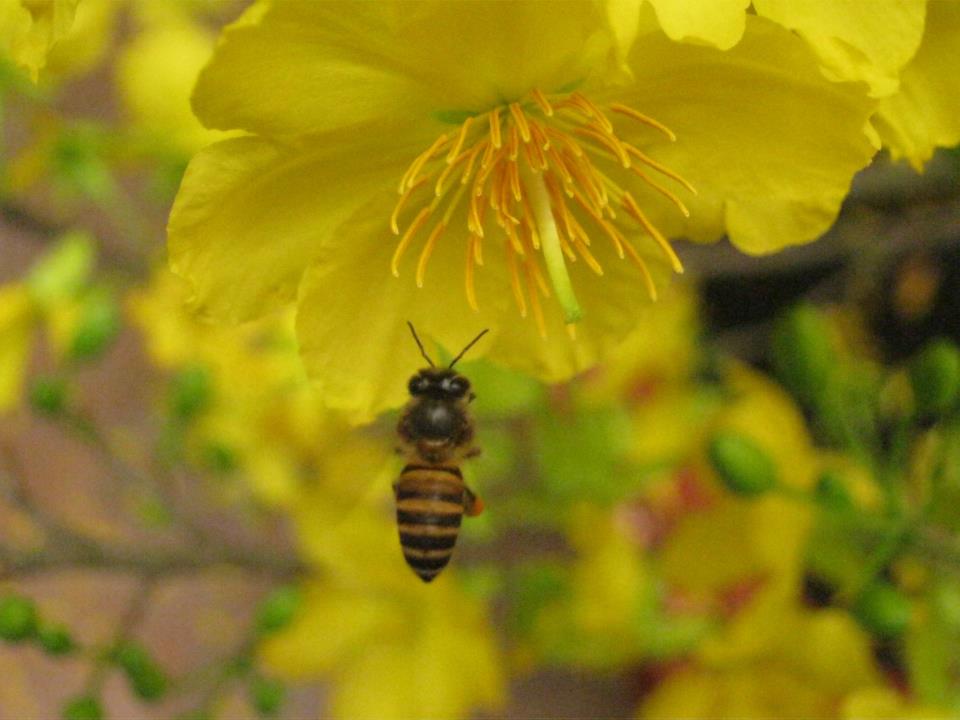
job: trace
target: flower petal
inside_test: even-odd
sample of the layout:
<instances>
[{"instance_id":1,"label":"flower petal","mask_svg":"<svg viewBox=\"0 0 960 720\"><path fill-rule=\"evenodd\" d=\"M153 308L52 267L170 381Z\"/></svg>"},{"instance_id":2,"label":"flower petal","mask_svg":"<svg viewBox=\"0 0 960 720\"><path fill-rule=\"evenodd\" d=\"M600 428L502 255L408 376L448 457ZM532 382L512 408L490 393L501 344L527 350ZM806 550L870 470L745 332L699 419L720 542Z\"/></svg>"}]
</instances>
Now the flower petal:
<instances>
[{"instance_id":1,"label":"flower petal","mask_svg":"<svg viewBox=\"0 0 960 720\"><path fill-rule=\"evenodd\" d=\"M916 52L923 34L926 0L872 0L868 2L839 2L835 0L754 0L754 7L759 15L764 16L799 34L815 52L827 77L837 81L860 81L868 83L874 98L888 95L897 90L899 71Z\"/></svg>"},{"instance_id":2,"label":"flower petal","mask_svg":"<svg viewBox=\"0 0 960 720\"><path fill-rule=\"evenodd\" d=\"M411 150L395 137L395 156L372 145L370 139L328 136L305 147L287 146L254 137L242 137L216 143L199 152L190 163L171 213L168 230L171 269L191 282L195 293L193 304L205 313L235 322L256 317L293 299L300 276L327 235L377 188L395 183ZM379 218L385 231L388 218Z\"/></svg>"},{"instance_id":3,"label":"flower petal","mask_svg":"<svg viewBox=\"0 0 960 720\"><path fill-rule=\"evenodd\" d=\"M28 289L23 284L12 284L0 288L0 414L15 406L19 398L29 356L33 327L33 306Z\"/></svg>"},{"instance_id":4,"label":"flower petal","mask_svg":"<svg viewBox=\"0 0 960 720\"><path fill-rule=\"evenodd\" d=\"M464 284L466 232L454 222L437 243L427 269L424 288L417 288L412 275L419 244L401 266L399 279L390 276L390 262L396 239L383 231L383 219L390 210L390 195L375 200L334 232L335 242L327 242L304 277L299 299L297 335L309 375L318 383L325 403L344 412L352 422L367 422L385 409L398 406L407 398L406 380L424 364L405 324L409 319L425 341L433 340L454 355L486 327L492 332L470 351L468 359L485 356L548 381L558 381L590 366L636 326L637 308L649 302L640 271L627 260L622 260L598 241L594 250L606 273L598 278L581 261L570 266L572 281L586 314L576 328L577 342L569 338L557 300L540 297L548 338L541 339L532 311L522 319L513 298L503 240L492 233L484 241L484 265L476 269L476 291L480 312L474 312L466 302ZM632 239L659 284L669 271L651 240Z\"/></svg>"},{"instance_id":5,"label":"flower petal","mask_svg":"<svg viewBox=\"0 0 960 720\"><path fill-rule=\"evenodd\" d=\"M743 40L729 52L672 43L661 36L648 36L636 44L630 62L635 74L634 84L607 93L606 102L623 102L663 122L677 133L676 143L659 141L647 130L639 138L629 125L620 133L691 182L700 193L687 202L692 216L686 224L664 200L648 190L636 192L658 225L672 235L684 234L699 241L715 241L726 230L732 242L746 252L765 253L815 239L833 222L855 172L867 165L875 151L863 131L874 104L856 85L841 85L825 80L802 40L767 20L750 17Z\"/></svg>"},{"instance_id":6,"label":"flower petal","mask_svg":"<svg viewBox=\"0 0 960 720\"><path fill-rule=\"evenodd\" d=\"M956 65L957 50L960 45L960 3L935 2L929 5L925 35L919 51L903 72L899 92L881 101L875 120L875 125L885 146L889 148L894 158L906 157L919 172L936 147L952 147L960 142L960 111L957 106L960 95L960 77Z\"/></svg>"},{"instance_id":7,"label":"flower petal","mask_svg":"<svg viewBox=\"0 0 960 720\"><path fill-rule=\"evenodd\" d=\"M4 0L0 5L0 52L7 54L18 64L29 71L34 82L38 79L39 71L46 65L47 55L57 41L70 32L79 0L41 0L32 2L12 0Z\"/></svg>"},{"instance_id":8,"label":"flower petal","mask_svg":"<svg viewBox=\"0 0 960 720\"><path fill-rule=\"evenodd\" d=\"M751 0L649 0L656 12L657 18L663 30L669 38L675 41L683 41L707 44L723 50L733 47L742 37L745 25L746 10Z\"/></svg>"},{"instance_id":9,"label":"flower petal","mask_svg":"<svg viewBox=\"0 0 960 720\"><path fill-rule=\"evenodd\" d=\"M483 110L528 92L531 87L553 87L581 79L603 47L589 40L603 37L601 12L593 3L568 3L562 13L545 3L472 2L468 3L429 2L416 4L305 2L287 2L273 4L259 23L235 25L226 31L213 59L199 78L193 97L195 111L207 126L220 129L239 128L262 134L277 136L317 132L398 117L428 118L430 112Z\"/></svg>"}]
</instances>

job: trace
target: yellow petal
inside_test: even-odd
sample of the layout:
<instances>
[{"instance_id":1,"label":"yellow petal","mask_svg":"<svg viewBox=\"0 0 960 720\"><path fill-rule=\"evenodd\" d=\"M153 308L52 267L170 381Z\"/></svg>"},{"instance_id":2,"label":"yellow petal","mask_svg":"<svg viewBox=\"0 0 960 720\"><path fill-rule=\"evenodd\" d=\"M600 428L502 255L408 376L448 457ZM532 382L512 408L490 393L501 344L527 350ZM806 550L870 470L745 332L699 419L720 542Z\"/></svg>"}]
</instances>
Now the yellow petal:
<instances>
[{"instance_id":1,"label":"yellow petal","mask_svg":"<svg viewBox=\"0 0 960 720\"><path fill-rule=\"evenodd\" d=\"M353 422L365 422L406 400L406 380L424 364L405 324L412 321L422 338L433 339L454 355L484 327L492 332L470 351L471 360L486 355L503 364L553 382L587 368L612 349L636 324L636 309L650 302L639 271L630 261L618 258L611 247L596 250L606 273L599 278L581 261L570 266L572 281L584 307L585 319L577 325L575 343L568 335L560 307L553 298L540 298L548 338L542 339L531 310L521 318L513 297L502 239L492 235L484 241L484 265L475 271L479 313L467 304L464 282L467 231L454 220L434 249L426 273L423 289L415 286L413 267L420 246L413 249L408 263L401 263L399 278L390 275L390 261L396 242L382 230L394 196L389 194L365 207L335 232L304 277L299 299L297 335L309 374L319 384L324 403L348 413ZM661 286L669 271L652 241L641 237L631 238Z\"/></svg>"},{"instance_id":2,"label":"yellow petal","mask_svg":"<svg viewBox=\"0 0 960 720\"><path fill-rule=\"evenodd\" d=\"M32 303L29 292L24 285L14 284L0 288L0 413L12 408L18 401L28 359L33 325L32 320Z\"/></svg>"},{"instance_id":3,"label":"yellow petal","mask_svg":"<svg viewBox=\"0 0 960 720\"><path fill-rule=\"evenodd\" d=\"M900 91L881 102L874 122L884 144L895 158L906 157L919 172L936 147L952 147L960 142L960 112L958 102L960 95L960 74L957 70L957 50L960 45L960 2L932 2L929 7L925 33L919 51L902 73Z\"/></svg>"},{"instance_id":4,"label":"yellow petal","mask_svg":"<svg viewBox=\"0 0 960 720\"><path fill-rule=\"evenodd\" d=\"M222 129L239 128L274 136L317 132L384 121L387 117L411 117L427 122L431 113L482 110L527 93L531 87L553 87L582 80L598 52L604 52L601 11L591 2L566 3L563 12L539 2L473 2L467 3L427 2L418 4L287 2L273 4L260 22L228 28L211 64L201 73L194 95L194 110L207 126Z\"/></svg>"},{"instance_id":5,"label":"yellow petal","mask_svg":"<svg viewBox=\"0 0 960 720\"><path fill-rule=\"evenodd\" d=\"M35 83L40 71L45 65L48 53L57 41L68 33L72 26L78 0L4 0L0 5L0 50L9 55L19 65L28 69Z\"/></svg>"},{"instance_id":6,"label":"yellow petal","mask_svg":"<svg viewBox=\"0 0 960 720\"><path fill-rule=\"evenodd\" d=\"M371 188L394 184L402 169L401 161L391 166L388 156L364 144L363 139L330 137L307 148L289 147L249 136L223 141L203 149L191 161L172 209L168 227L169 253L172 270L191 282L195 294L193 305L208 314L235 322L255 317L293 299L301 274L331 231L371 193ZM385 239L388 233L386 215L380 219Z\"/></svg>"},{"instance_id":7,"label":"yellow petal","mask_svg":"<svg viewBox=\"0 0 960 720\"><path fill-rule=\"evenodd\" d=\"M656 223L674 235L683 234L699 241L714 241L726 231L735 245L750 253L766 253L815 239L833 223L854 174L868 163L875 151L862 130L875 104L857 86L832 83L825 79L801 39L764 19L750 17L743 40L729 52L672 43L659 36L648 36L636 44L630 59L636 82L607 95L607 102L622 101L663 122L677 134L676 143L652 142L649 132L636 139L650 155L687 178L700 192L688 202L692 218L683 226L672 209L651 191L638 191Z\"/></svg>"},{"instance_id":8,"label":"yellow petal","mask_svg":"<svg viewBox=\"0 0 960 720\"><path fill-rule=\"evenodd\" d=\"M649 0L666 35L673 40L705 44L724 50L731 48L742 38L745 25L746 10L751 0Z\"/></svg>"},{"instance_id":9,"label":"yellow petal","mask_svg":"<svg viewBox=\"0 0 960 720\"><path fill-rule=\"evenodd\" d=\"M194 116L190 107L190 93L198 73L213 51L214 37L198 24L180 22L148 29L138 34L123 49L116 66L117 83L126 108L136 127L150 134L151 138L162 139L165 144L188 155L202 146L217 139L219 135L203 128Z\"/></svg>"},{"instance_id":10,"label":"yellow petal","mask_svg":"<svg viewBox=\"0 0 960 720\"><path fill-rule=\"evenodd\" d=\"M85 0L77 5L75 19L70 31L52 47L47 57L45 73L59 79L78 76L91 70L100 62L111 48L114 30L124 6L115 0Z\"/></svg>"},{"instance_id":11,"label":"yellow petal","mask_svg":"<svg viewBox=\"0 0 960 720\"><path fill-rule=\"evenodd\" d=\"M753 0L756 12L798 33L815 52L827 77L837 81L858 81L867 83L874 98L889 95L897 89L899 71L917 51L923 31L926 0L871 0L867 2L855 0Z\"/></svg>"}]
</instances>

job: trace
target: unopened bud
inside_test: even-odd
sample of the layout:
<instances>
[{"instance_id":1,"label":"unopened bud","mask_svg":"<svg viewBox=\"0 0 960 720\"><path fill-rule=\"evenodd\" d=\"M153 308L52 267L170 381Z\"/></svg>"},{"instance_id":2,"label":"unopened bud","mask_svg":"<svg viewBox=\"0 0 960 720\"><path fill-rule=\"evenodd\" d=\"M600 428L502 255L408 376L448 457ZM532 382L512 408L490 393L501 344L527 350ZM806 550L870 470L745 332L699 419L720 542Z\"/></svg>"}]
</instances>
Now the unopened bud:
<instances>
[{"instance_id":1,"label":"unopened bud","mask_svg":"<svg viewBox=\"0 0 960 720\"><path fill-rule=\"evenodd\" d=\"M911 615L911 603L897 588L886 582L879 581L871 584L862 592L853 608L853 614L865 628L880 638L888 639L900 636L906 629L909 624Z\"/></svg>"},{"instance_id":2,"label":"unopened bud","mask_svg":"<svg viewBox=\"0 0 960 720\"><path fill-rule=\"evenodd\" d=\"M44 626L39 629L37 635L38 641L46 653L53 655L64 655L70 653L75 647L72 637L67 629L62 626Z\"/></svg>"},{"instance_id":3,"label":"unopened bud","mask_svg":"<svg viewBox=\"0 0 960 720\"><path fill-rule=\"evenodd\" d=\"M81 696L68 701L65 705L62 712L62 716L63 720L102 720L103 716L102 706L97 698L90 696Z\"/></svg>"},{"instance_id":4,"label":"unopened bud","mask_svg":"<svg viewBox=\"0 0 960 720\"><path fill-rule=\"evenodd\" d=\"M277 713L285 698L286 690L283 684L276 680L257 676L252 682L250 688L251 703L258 714L264 717L272 717Z\"/></svg>"},{"instance_id":5,"label":"unopened bud","mask_svg":"<svg viewBox=\"0 0 960 720\"><path fill-rule=\"evenodd\" d=\"M41 376L34 380L29 391L29 401L34 410L43 415L54 416L62 412L66 406L67 398L67 383L62 377L54 376Z\"/></svg>"},{"instance_id":6,"label":"unopened bud","mask_svg":"<svg viewBox=\"0 0 960 720\"><path fill-rule=\"evenodd\" d=\"M820 475L815 488L815 496L818 502L829 510L842 511L852 509L854 505L843 478L836 471L828 470Z\"/></svg>"},{"instance_id":7,"label":"unopened bud","mask_svg":"<svg viewBox=\"0 0 960 720\"><path fill-rule=\"evenodd\" d=\"M109 345L117 335L120 325L119 313L116 304L111 296L106 292L94 294L86 300L78 326L70 344L69 355L74 360L88 360L98 357Z\"/></svg>"},{"instance_id":8,"label":"unopened bud","mask_svg":"<svg viewBox=\"0 0 960 720\"><path fill-rule=\"evenodd\" d=\"M8 595L0 599L0 638L10 642L18 642L34 636L37 629L37 616L35 604L32 600L14 595Z\"/></svg>"},{"instance_id":9,"label":"unopened bud","mask_svg":"<svg viewBox=\"0 0 960 720\"><path fill-rule=\"evenodd\" d=\"M799 399L808 405L816 405L825 390L829 376L836 361L828 324L821 312L812 306L804 304L793 308L775 324L772 341L772 358L776 374L783 384Z\"/></svg>"},{"instance_id":10,"label":"unopened bud","mask_svg":"<svg viewBox=\"0 0 960 720\"><path fill-rule=\"evenodd\" d=\"M212 393L211 382L207 369L201 366L195 365L181 369L172 379L170 385L170 402L171 412L177 417L182 420L192 419L209 405Z\"/></svg>"},{"instance_id":11,"label":"unopened bud","mask_svg":"<svg viewBox=\"0 0 960 720\"><path fill-rule=\"evenodd\" d=\"M136 643L124 643L115 650L114 657L116 664L123 669L133 690L141 699L149 701L157 700L165 694L167 687L167 677L142 646Z\"/></svg>"},{"instance_id":12,"label":"unopened bud","mask_svg":"<svg viewBox=\"0 0 960 720\"><path fill-rule=\"evenodd\" d=\"M714 437L709 446L708 452L711 463L724 485L735 494L752 496L761 494L770 490L776 485L777 479L776 466L767 453L754 441L743 434L732 432L722 432Z\"/></svg>"},{"instance_id":13,"label":"unopened bud","mask_svg":"<svg viewBox=\"0 0 960 720\"><path fill-rule=\"evenodd\" d=\"M960 394L960 349L951 341L943 339L933 341L924 347L911 363L910 373L917 411L924 415L940 415L954 407Z\"/></svg>"},{"instance_id":14,"label":"unopened bud","mask_svg":"<svg viewBox=\"0 0 960 720\"><path fill-rule=\"evenodd\" d=\"M259 608L256 619L257 630L262 634L268 634L276 632L288 626L299 608L301 598L299 590L293 586L284 586L271 593L262 603Z\"/></svg>"}]
</instances>

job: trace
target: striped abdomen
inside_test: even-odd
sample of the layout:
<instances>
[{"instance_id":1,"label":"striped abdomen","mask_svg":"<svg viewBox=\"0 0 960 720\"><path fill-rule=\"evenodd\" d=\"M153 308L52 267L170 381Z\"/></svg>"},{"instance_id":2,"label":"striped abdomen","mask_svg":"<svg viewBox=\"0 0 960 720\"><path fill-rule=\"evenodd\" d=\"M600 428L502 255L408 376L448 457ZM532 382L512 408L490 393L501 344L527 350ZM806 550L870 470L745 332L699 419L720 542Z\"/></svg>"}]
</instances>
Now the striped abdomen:
<instances>
[{"instance_id":1,"label":"striped abdomen","mask_svg":"<svg viewBox=\"0 0 960 720\"><path fill-rule=\"evenodd\" d=\"M465 488L460 470L456 467L411 464L404 468L395 486L397 517L401 547L407 563L422 580L429 583L447 564L454 550L464 510L464 496Z\"/></svg>"}]
</instances>

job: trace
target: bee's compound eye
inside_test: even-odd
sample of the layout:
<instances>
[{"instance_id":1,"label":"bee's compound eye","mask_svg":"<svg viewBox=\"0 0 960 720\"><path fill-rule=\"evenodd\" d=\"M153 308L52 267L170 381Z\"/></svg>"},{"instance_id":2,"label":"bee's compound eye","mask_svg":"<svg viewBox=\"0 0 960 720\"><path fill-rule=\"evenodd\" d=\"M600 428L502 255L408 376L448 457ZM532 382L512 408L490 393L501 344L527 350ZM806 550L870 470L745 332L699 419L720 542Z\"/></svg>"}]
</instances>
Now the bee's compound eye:
<instances>
[{"instance_id":1,"label":"bee's compound eye","mask_svg":"<svg viewBox=\"0 0 960 720\"><path fill-rule=\"evenodd\" d=\"M410 394L415 396L424 394L426 392L429 385L429 379L421 375L416 375L411 378L408 384L408 390Z\"/></svg>"},{"instance_id":2,"label":"bee's compound eye","mask_svg":"<svg viewBox=\"0 0 960 720\"><path fill-rule=\"evenodd\" d=\"M469 382L463 376L458 376L450 379L445 383L447 387L445 389L448 393L456 397L461 397L466 394L470 386Z\"/></svg>"}]
</instances>

